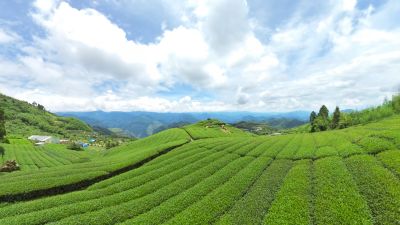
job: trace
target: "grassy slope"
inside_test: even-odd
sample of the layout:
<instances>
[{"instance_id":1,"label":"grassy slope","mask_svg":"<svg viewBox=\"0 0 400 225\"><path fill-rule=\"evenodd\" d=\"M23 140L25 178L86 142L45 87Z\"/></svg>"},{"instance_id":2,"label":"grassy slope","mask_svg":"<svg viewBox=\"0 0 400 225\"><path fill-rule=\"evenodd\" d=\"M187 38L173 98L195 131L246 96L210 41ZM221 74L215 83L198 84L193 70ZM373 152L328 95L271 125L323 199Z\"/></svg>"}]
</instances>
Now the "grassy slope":
<instances>
[{"instance_id":1,"label":"grassy slope","mask_svg":"<svg viewBox=\"0 0 400 225\"><path fill-rule=\"evenodd\" d=\"M0 224L41 224L51 222L59 224L110 224L114 223L137 224L213 224L357 224L396 224L400 219L400 150L400 116L395 116L375 123L346 129L325 132L292 134L275 137L255 137L228 126L223 129L217 121L208 121L188 126L183 129L172 129L112 150L92 162L78 164L78 167L65 166L59 167L63 173L49 169L43 169L43 174L31 174L22 172L1 176L3 183L0 187L1 193L18 193L32 189L47 188L43 184L57 176L57 183L64 176L75 179L87 179L93 176L98 176L155 154L164 148L189 141L189 133L194 140L149 162L143 166L95 184L84 190L31 201L4 205L0 205Z\"/></svg>"},{"instance_id":2,"label":"grassy slope","mask_svg":"<svg viewBox=\"0 0 400 225\"><path fill-rule=\"evenodd\" d=\"M16 135L25 137L33 134L46 135L45 134L69 137L80 136L88 132L92 132L92 129L85 123L79 120L73 118L61 117L46 111L41 110L26 102L22 101L0 94L0 107L5 110L6 120L6 129L9 135L14 136Z\"/></svg>"}]
</instances>

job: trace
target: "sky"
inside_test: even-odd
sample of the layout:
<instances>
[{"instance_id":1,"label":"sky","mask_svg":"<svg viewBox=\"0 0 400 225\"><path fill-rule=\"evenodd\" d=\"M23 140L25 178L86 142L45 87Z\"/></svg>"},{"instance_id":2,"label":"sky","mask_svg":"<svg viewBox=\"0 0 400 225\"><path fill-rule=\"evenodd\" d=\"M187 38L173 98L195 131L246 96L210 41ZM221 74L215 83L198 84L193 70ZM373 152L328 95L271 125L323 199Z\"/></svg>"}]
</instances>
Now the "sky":
<instances>
[{"instance_id":1,"label":"sky","mask_svg":"<svg viewBox=\"0 0 400 225\"><path fill-rule=\"evenodd\" d=\"M344 109L360 109L378 104L400 90L400 0L225 0L81 0L10 0L0 2L0 93L30 102L37 101L51 111L146 111L169 112L233 111L276 112L300 110L317 110L323 103L332 109L337 105Z\"/></svg>"}]
</instances>

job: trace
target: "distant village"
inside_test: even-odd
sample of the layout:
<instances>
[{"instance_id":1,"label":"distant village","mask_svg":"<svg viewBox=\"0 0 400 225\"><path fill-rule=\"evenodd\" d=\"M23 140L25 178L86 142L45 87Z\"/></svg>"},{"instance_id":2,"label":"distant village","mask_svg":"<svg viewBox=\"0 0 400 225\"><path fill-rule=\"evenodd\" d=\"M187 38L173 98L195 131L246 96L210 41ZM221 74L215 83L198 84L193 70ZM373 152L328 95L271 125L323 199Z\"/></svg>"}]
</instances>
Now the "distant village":
<instances>
[{"instance_id":1,"label":"distant village","mask_svg":"<svg viewBox=\"0 0 400 225\"><path fill-rule=\"evenodd\" d=\"M37 135L33 135L27 138L29 140L35 144L37 146L42 146L46 144L70 144L73 142L67 139L62 139L52 136L45 136ZM80 141L76 142L80 147L85 148L89 147L92 144L96 142L96 139L92 138L90 138L86 144L86 142L82 142Z\"/></svg>"}]
</instances>

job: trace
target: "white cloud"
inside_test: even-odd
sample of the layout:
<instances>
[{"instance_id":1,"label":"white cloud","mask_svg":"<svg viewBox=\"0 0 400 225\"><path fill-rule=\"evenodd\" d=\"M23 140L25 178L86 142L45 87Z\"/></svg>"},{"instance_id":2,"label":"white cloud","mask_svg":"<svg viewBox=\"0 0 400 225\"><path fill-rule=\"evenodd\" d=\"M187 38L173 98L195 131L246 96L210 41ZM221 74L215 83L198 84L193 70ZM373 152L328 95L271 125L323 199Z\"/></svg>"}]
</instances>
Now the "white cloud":
<instances>
[{"instance_id":1,"label":"white cloud","mask_svg":"<svg viewBox=\"0 0 400 225\"><path fill-rule=\"evenodd\" d=\"M392 15L399 12L395 0L377 9L370 7L363 11L357 8L357 0L328 1L322 17L322 12L310 20L304 20L303 8L299 7L275 29L264 27L258 21L264 19L252 17L248 2L244 0L217 0L176 2L176 13L180 15L182 24L173 28L161 24L163 32L154 42L146 44L128 39L127 32L102 13L94 9L76 9L66 1L37 0L33 5L32 18L45 31L45 35L34 37L32 42L26 43L19 49L25 54L17 55L15 61L0 57L0 87L5 93L31 101L36 100L56 111L73 110L111 110L186 111L243 110L266 111L279 111L299 109L314 109L323 103L332 107L339 105L346 108L361 107L378 103L393 92L393 87L400 83L398 72L400 68L400 31L398 22L394 24ZM187 93L173 99L157 94L162 90L173 90L181 85L186 85L197 91L217 97L208 102L199 101ZM0 28L0 43L8 44L20 38L17 34ZM260 36L259 30L267 31ZM2 81L9 80L7 87Z\"/></svg>"},{"instance_id":2,"label":"white cloud","mask_svg":"<svg viewBox=\"0 0 400 225\"><path fill-rule=\"evenodd\" d=\"M354 10L355 7L357 3L357 0L342 0L342 9L346 11L350 11Z\"/></svg>"},{"instance_id":3,"label":"white cloud","mask_svg":"<svg viewBox=\"0 0 400 225\"><path fill-rule=\"evenodd\" d=\"M0 27L0 45L3 44L10 44L19 41L21 39L19 35L14 32L10 31L6 29L4 29Z\"/></svg>"}]
</instances>

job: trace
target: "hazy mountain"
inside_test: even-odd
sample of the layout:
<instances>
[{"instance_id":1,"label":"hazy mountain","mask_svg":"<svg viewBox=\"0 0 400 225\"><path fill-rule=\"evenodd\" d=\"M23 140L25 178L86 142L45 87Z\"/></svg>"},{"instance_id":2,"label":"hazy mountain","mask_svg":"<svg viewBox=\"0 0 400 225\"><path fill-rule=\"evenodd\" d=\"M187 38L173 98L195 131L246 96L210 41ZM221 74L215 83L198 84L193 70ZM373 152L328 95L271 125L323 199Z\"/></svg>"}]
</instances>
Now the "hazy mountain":
<instances>
[{"instance_id":1,"label":"hazy mountain","mask_svg":"<svg viewBox=\"0 0 400 225\"><path fill-rule=\"evenodd\" d=\"M309 112L303 111L298 111L281 113L271 112L266 113L246 112L204 112L182 113L169 113L147 112L135 111L137 112L112 112L95 111L91 112L60 112L57 114L64 116L69 116L78 118L93 126L97 126L109 128L119 128L128 134L137 137L145 137L150 135L157 131L179 124L192 123L209 118L214 118L227 123L236 123L240 121L266 122L270 120L285 119L294 119L302 121L308 120Z\"/></svg>"}]
</instances>

